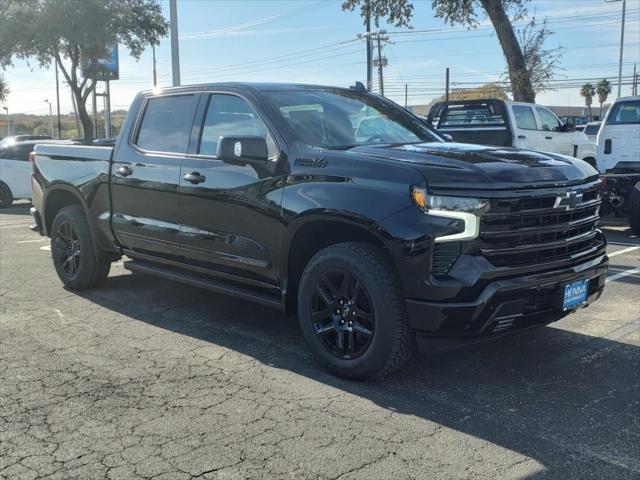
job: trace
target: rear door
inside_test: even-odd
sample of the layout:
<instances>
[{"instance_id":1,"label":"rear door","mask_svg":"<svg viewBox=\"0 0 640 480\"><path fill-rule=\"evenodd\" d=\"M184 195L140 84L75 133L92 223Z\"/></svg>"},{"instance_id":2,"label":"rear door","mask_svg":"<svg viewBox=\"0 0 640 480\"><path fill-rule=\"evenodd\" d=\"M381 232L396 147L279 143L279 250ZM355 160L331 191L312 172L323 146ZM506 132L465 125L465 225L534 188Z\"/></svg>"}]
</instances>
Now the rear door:
<instances>
[{"instance_id":1,"label":"rear door","mask_svg":"<svg viewBox=\"0 0 640 480\"><path fill-rule=\"evenodd\" d=\"M282 190L274 173L278 151L272 135L263 118L247 99L232 93L214 93L203 96L198 116L202 121L203 126L193 148L193 154L183 161L180 178L181 245L186 262L211 274L263 287L271 287L277 284L276 255L282 226L279 221ZM238 165L224 162L216 157L218 141L222 136L261 136L267 140L271 160L265 166Z\"/></svg>"},{"instance_id":2,"label":"rear door","mask_svg":"<svg viewBox=\"0 0 640 480\"><path fill-rule=\"evenodd\" d=\"M189 93L146 97L141 100L140 113L128 139L123 139L114 153L112 168L112 224L117 240L133 254L179 259L179 185L181 165L186 156L199 94Z\"/></svg>"},{"instance_id":3,"label":"rear door","mask_svg":"<svg viewBox=\"0 0 640 480\"><path fill-rule=\"evenodd\" d=\"M27 198L31 198L31 191L30 180L32 169L31 163L29 161L29 153L33 150L34 144L30 143L19 143L19 144L8 147L0 151L0 180L9 186L13 197L17 199Z\"/></svg>"}]
</instances>

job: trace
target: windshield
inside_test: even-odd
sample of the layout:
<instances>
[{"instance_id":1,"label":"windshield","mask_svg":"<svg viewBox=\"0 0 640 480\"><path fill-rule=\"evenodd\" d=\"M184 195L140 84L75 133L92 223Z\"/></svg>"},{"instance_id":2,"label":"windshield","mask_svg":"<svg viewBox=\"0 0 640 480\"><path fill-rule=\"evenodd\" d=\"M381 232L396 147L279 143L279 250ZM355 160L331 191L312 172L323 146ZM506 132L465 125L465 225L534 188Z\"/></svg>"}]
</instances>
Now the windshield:
<instances>
[{"instance_id":1,"label":"windshield","mask_svg":"<svg viewBox=\"0 0 640 480\"><path fill-rule=\"evenodd\" d=\"M342 90L314 90L312 91L297 91L275 92L270 95L270 99L298 140L315 147L334 149L344 149L364 145L394 145L442 141L438 136L430 131L421 121L414 118L402 108L375 96Z\"/></svg>"}]
</instances>

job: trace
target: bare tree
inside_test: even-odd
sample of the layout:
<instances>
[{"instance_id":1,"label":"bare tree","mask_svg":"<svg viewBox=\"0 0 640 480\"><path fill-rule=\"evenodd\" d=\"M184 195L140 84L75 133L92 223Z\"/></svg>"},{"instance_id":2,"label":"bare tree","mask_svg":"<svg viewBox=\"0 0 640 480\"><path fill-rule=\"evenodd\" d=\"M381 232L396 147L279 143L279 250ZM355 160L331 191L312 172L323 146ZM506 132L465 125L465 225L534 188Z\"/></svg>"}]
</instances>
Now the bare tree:
<instances>
[{"instance_id":1,"label":"bare tree","mask_svg":"<svg viewBox=\"0 0 640 480\"><path fill-rule=\"evenodd\" d=\"M523 44L519 40L512 23L526 18L527 14L526 5L529 0L431 0L432 6L435 16L443 18L446 23L453 25L462 25L472 28L479 26L479 15L483 12L491 21L502 49L508 68L508 75L514 100L518 101L535 102L536 91L541 91L546 83L539 82L551 79L557 60L553 62L544 75L539 76L535 81L532 77L532 71L527 66L527 58ZM386 18L389 23L399 27L410 27L414 9L413 3L408 0L345 0L341 6L345 10L354 11L359 5L361 16L365 16L368 10L377 25L381 18ZM529 51L538 52L538 59L530 54L531 62L545 65L544 52L549 52L554 50L544 50L542 45L550 33L547 31L534 35L529 27L530 35Z\"/></svg>"}]
</instances>

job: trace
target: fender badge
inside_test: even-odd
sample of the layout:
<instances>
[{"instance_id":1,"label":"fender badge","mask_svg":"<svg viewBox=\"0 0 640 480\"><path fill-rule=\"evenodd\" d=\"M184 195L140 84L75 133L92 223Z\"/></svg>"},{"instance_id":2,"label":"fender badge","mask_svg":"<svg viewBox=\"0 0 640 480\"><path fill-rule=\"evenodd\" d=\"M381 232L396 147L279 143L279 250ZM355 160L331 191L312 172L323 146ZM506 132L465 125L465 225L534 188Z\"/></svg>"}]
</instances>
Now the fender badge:
<instances>
[{"instance_id":1,"label":"fender badge","mask_svg":"<svg viewBox=\"0 0 640 480\"><path fill-rule=\"evenodd\" d=\"M322 157L320 158L296 158L294 162L295 167L296 166L314 168L325 168L328 164L328 160Z\"/></svg>"}]
</instances>

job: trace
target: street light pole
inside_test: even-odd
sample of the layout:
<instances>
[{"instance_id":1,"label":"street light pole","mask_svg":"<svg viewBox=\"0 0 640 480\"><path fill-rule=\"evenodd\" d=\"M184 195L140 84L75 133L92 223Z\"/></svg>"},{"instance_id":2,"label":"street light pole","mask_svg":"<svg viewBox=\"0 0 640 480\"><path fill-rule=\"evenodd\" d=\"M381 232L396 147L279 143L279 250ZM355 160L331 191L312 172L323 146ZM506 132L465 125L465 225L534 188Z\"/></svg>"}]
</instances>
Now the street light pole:
<instances>
[{"instance_id":1,"label":"street light pole","mask_svg":"<svg viewBox=\"0 0 640 480\"><path fill-rule=\"evenodd\" d=\"M177 5L177 0L170 0L170 28L171 46L172 68L172 74L173 86L179 86L181 82L180 75L179 49L178 34Z\"/></svg>"},{"instance_id":2,"label":"street light pole","mask_svg":"<svg viewBox=\"0 0 640 480\"><path fill-rule=\"evenodd\" d=\"M44 102L48 104L49 108L49 113L50 127L51 137L54 138L54 132L53 119L52 106L51 102L47 99L45 99Z\"/></svg>"}]
</instances>

